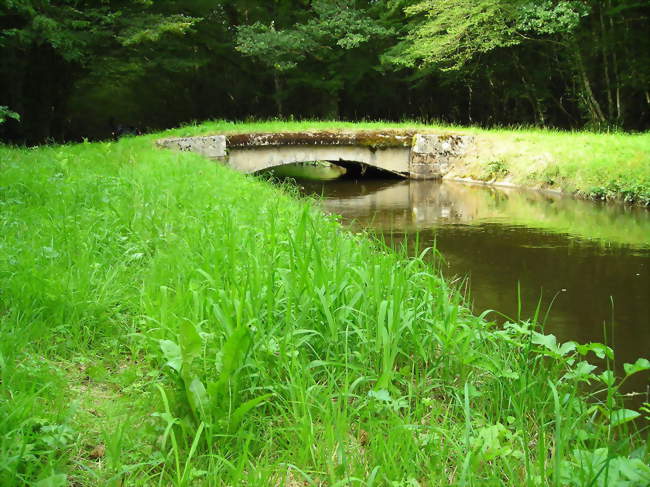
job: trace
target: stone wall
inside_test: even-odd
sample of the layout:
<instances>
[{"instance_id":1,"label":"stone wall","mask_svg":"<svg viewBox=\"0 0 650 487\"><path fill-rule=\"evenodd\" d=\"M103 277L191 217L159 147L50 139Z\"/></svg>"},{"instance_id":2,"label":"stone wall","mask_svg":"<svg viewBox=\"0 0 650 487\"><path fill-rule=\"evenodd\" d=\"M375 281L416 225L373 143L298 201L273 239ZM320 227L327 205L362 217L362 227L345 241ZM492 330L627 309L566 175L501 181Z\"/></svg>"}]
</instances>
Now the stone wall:
<instances>
[{"instance_id":1,"label":"stone wall","mask_svg":"<svg viewBox=\"0 0 650 487\"><path fill-rule=\"evenodd\" d=\"M434 179L441 178L448 173L452 164L457 160L465 156L474 142L473 136L457 135L448 135L418 134L414 136L409 166L409 174L412 179Z\"/></svg>"}]
</instances>

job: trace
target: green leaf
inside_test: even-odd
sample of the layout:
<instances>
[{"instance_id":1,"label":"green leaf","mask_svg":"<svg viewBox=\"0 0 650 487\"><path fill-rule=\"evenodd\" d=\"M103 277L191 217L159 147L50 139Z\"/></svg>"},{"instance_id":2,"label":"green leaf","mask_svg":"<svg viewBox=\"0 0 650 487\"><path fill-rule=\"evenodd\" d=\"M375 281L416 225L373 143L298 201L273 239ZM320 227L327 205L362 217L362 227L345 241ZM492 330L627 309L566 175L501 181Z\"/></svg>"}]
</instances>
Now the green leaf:
<instances>
[{"instance_id":1,"label":"green leaf","mask_svg":"<svg viewBox=\"0 0 650 487\"><path fill-rule=\"evenodd\" d=\"M644 358L640 358L633 364L626 363L623 365L626 376L629 376L642 371L650 370L650 361Z\"/></svg>"},{"instance_id":2,"label":"green leaf","mask_svg":"<svg viewBox=\"0 0 650 487\"><path fill-rule=\"evenodd\" d=\"M576 350L576 342L570 341L564 343L560 346L558 351L561 356L564 356L573 351Z\"/></svg>"},{"instance_id":3,"label":"green leaf","mask_svg":"<svg viewBox=\"0 0 650 487\"><path fill-rule=\"evenodd\" d=\"M230 383L234 380L237 370L243 365L251 343L250 332L246 326L239 326L233 332L224 344L221 353L221 373L218 381L209 385L210 396L218 405L227 396L226 392Z\"/></svg>"},{"instance_id":4,"label":"green leaf","mask_svg":"<svg viewBox=\"0 0 650 487\"><path fill-rule=\"evenodd\" d=\"M533 344L541 345L548 349L552 351L556 351L558 350L555 336L551 334L547 335L542 334L534 332L531 340Z\"/></svg>"},{"instance_id":5,"label":"green leaf","mask_svg":"<svg viewBox=\"0 0 650 487\"><path fill-rule=\"evenodd\" d=\"M221 374L223 379L229 379L237 369L243 365L244 359L249 349L251 340L248 328L245 326L238 326L226 341L222 349L223 356L222 359L222 370Z\"/></svg>"},{"instance_id":6,"label":"green leaf","mask_svg":"<svg viewBox=\"0 0 650 487\"><path fill-rule=\"evenodd\" d=\"M202 346L202 340L195 327L190 321L183 321L179 328L179 343L183 362L190 362L201 354Z\"/></svg>"},{"instance_id":7,"label":"green leaf","mask_svg":"<svg viewBox=\"0 0 650 487\"><path fill-rule=\"evenodd\" d=\"M576 348L579 353L584 356L588 354L589 352L593 352L598 358L603 359L606 357L613 361L614 357L614 351L609 347L601 343L596 342L592 342L592 343L580 345L577 345Z\"/></svg>"},{"instance_id":8,"label":"green leaf","mask_svg":"<svg viewBox=\"0 0 650 487\"><path fill-rule=\"evenodd\" d=\"M201 380L197 377L194 377L189 380L189 385L186 381L186 392L192 411L197 419L204 417L208 402L208 394Z\"/></svg>"},{"instance_id":9,"label":"green leaf","mask_svg":"<svg viewBox=\"0 0 650 487\"><path fill-rule=\"evenodd\" d=\"M160 340L159 344L162 351L167 361L166 365L172 368L178 372L180 372L182 360L180 347L174 342L169 340Z\"/></svg>"},{"instance_id":10,"label":"green leaf","mask_svg":"<svg viewBox=\"0 0 650 487\"><path fill-rule=\"evenodd\" d=\"M618 470L623 478L630 482L628 486L645 486L650 485L650 466L649 466L641 460L637 458L630 458L618 457L611 461Z\"/></svg>"},{"instance_id":11,"label":"green leaf","mask_svg":"<svg viewBox=\"0 0 650 487\"><path fill-rule=\"evenodd\" d=\"M6 106L0 105L0 124L4 123L5 122L7 118L11 118L17 121L20 121L20 116L21 115L16 112L11 110Z\"/></svg>"},{"instance_id":12,"label":"green leaf","mask_svg":"<svg viewBox=\"0 0 650 487\"><path fill-rule=\"evenodd\" d=\"M50 476L39 481L34 484L33 483L34 487L63 487L67 485L67 474L54 474Z\"/></svg>"},{"instance_id":13,"label":"green leaf","mask_svg":"<svg viewBox=\"0 0 650 487\"><path fill-rule=\"evenodd\" d=\"M376 391L372 390L368 392L368 396L375 399L379 401L388 403L392 402L392 399L389 392L385 389L381 389Z\"/></svg>"},{"instance_id":14,"label":"green leaf","mask_svg":"<svg viewBox=\"0 0 650 487\"><path fill-rule=\"evenodd\" d=\"M570 341L558 346L556 338L553 334L546 335L535 332L533 332L531 342L534 344L541 345L550 351L555 355L564 356L571 352L575 350L577 345L576 342Z\"/></svg>"},{"instance_id":15,"label":"green leaf","mask_svg":"<svg viewBox=\"0 0 650 487\"><path fill-rule=\"evenodd\" d=\"M507 367L495 373L496 377L503 378L512 379L514 380L519 379L520 375L509 367Z\"/></svg>"},{"instance_id":16,"label":"green leaf","mask_svg":"<svg viewBox=\"0 0 650 487\"><path fill-rule=\"evenodd\" d=\"M598 376L598 377L603 383L609 387L611 387L615 382L615 377L613 372L609 370L607 370Z\"/></svg>"},{"instance_id":17,"label":"green leaf","mask_svg":"<svg viewBox=\"0 0 650 487\"><path fill-rule=\"evenodd\" d=\"M229 431L232 432L237 429L247 413L252 409L260 404L264 402L268 399L274 395L269 393L258 397L248 401L240 405L233 413L230 417L228 428Z\"/></svg>"},{"instance_id":18,"label":"green leaf","mask_svg":"<svg viewBox=\"0 0 650 487\"><path fill-rule=\"evenodd\" d=\"M620 410L613 411L610 417L610 424L613 426L617 426L633 420L640 416L639 412L627 409L618 409Z\"/></svg>"},{"instance_id":19,"label":"green leaf","mask_svg":"<svg viewBox=\"0 0 650 487\"><path fill-rule=\"evenodd\" d=\"M580 381L587 381L594 377L592 373L597 367L585 361L580 361L575 367L575 368L564 376L565 379L572 379Z\"/></svg>"}]
</instances>

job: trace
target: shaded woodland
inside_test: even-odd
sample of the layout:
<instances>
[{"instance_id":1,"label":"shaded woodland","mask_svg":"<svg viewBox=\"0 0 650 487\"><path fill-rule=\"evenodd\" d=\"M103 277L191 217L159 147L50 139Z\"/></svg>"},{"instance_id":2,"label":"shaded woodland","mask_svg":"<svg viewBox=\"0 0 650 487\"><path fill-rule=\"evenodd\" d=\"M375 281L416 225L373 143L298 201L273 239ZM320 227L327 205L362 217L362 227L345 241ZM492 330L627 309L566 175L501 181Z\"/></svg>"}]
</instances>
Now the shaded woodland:
<instances>
[{"instance_id":1,"label":"shaded woodland","mask_svg":"<svg viewBox=\"0 0 650 487\"><path fill-rule=\"evenodd\" d=\"M647 130L650 126L650 1L646 0L272 0L3 0L0 8L0 140L21 144L109 138L117 133L152 130L205 119L309 118L402 120L406 119L486 126L519 125L602 130Z\"/></svg>"}]
</instances>

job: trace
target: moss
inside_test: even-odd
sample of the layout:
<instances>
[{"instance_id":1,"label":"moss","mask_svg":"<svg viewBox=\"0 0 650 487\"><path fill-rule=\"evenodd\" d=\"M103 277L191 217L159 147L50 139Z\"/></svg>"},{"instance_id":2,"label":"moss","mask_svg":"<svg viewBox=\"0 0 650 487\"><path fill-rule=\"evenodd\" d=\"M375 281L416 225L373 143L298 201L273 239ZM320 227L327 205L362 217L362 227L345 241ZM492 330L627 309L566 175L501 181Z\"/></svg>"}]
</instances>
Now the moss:
<instances>
[{"instance_id":1,"label":"moss","mask_svg":"<svg viewBox=\"0 0 650 487\"><path fill-rule=\"evenodd\" d=\"M290 132L268 133L244 133L227 135L227 147L232 148L252 148L268 146L324 145L357 146L363 146L375 150L396 147L411 147L414 131L370 131L348 132L319 131L317 132Z\"/></svg>"},{"instance_id":2,"label":"moss","mask_svg":"<svg viewBox=\"0 0 650 487\"><path fill-rule=\"evenodd\" d=\"M454 142L459 140L459 136L456 134L440 134L438 137L440 142L449 141Z\"/></svg>"},{"instance_id":3,"label":"moss","mask_svg":"<svg viewBox=\"0 0 650 487\"><path fill-rule=\"evenodd\" d=\"M415 134L411 132L360 132L357 136L357 141L356 145L367 147L373 150L395 147L411 147Z\"/></svg>"}]
</instances>

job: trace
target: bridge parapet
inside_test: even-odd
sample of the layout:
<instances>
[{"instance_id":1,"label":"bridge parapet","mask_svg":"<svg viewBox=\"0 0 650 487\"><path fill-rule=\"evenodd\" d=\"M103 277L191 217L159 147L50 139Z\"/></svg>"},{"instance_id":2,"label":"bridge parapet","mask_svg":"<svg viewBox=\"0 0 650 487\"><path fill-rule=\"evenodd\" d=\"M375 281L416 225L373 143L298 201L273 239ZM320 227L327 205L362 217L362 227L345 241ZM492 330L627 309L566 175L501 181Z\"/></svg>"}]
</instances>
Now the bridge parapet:
<instances>
[{"instance_id":1,"label":"bridge parapet","mask_svg":"<svg viewBox=\"0 0 650 487\"><path fill-rule=\"evenodd\" d=\"M434 179L443 177L455 162L464 158L469 152L474 143L473 136L450 134L437 134L406 132L325 132L257 133L186 137L162 139L157 142L159 146L176 150L196 152L206 157L222 161L234 169L248 173L292 163L322 160L333 162L353 162L382 169L406 178L421 179Z\"/></svg>"},{"instance_id":2,"label":"bridge parapet","mask_svg":"<svg viewBox=\"0 0 650 487\"><path fill-rule=\"evenodd\" d=\"M195 152L205 157L217 159L225 159L227 156L227 143L225 135L214 135L212 136L200 136L173 138L162 139L157 141L157 145L161 147L182 151Z\"/></svg>"},{"instance_id":3,"label":"bridge parapet","mask_svg":"<svg viewBox=\"0 0 650 487\"><path fill-rule=\"evenodd\" d=\"M413 139L413 143L411 150L409 166L409 177L413 179L435 179L440 178L449 172L452 164L468 154L470 147L474 142L473 136L456 135L416 134Z\"/></svg>"}]
</instances>

